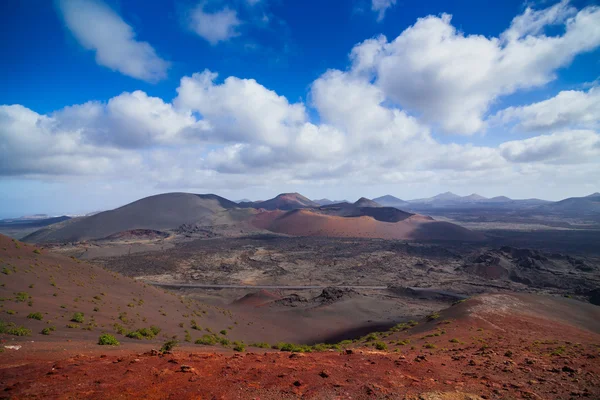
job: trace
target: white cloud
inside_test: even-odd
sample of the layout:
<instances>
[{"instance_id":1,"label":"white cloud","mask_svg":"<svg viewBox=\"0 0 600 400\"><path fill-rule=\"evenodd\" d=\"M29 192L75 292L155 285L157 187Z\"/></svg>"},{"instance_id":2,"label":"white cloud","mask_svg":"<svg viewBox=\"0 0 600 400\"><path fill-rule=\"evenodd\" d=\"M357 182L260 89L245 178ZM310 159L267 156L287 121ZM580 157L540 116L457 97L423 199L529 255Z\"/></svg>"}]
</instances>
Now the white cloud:
<instances>
[{"instance_id":1,"label":"white cloud","mask_svg":"<svg viewBox=\"0 0 600 400\"><path fill-rule=\"evenodd\" d=\"M205 4L201 3L190 11L189 22L189 27L197 34L206 40L213 46L221 42L227 41L232 38L240 35L237 29L241 24L236 11L226 7L218 11L212 12L204 11Z\"/></svg>"},{"instance_id":2,"label":"white cloud","mask_svg":"<svg viewBox=\"0 0 600 400\"><path fill-rule=\"evenodd\" d=\"M203 192L231 188L270 187L287 184L287 190L312 185L331 188L357 188L363 185L396 185L404 187L504 187L515 182L534 189L546 182L568 185L595 182L600 163L600 140L597 132L598 90L562 92L545 102L504 110L492 119L497 123L516 123L529 130L546 130L549 134L485 146L483 137L452 143L447 136L440 139L428 120L459 130L480 129L489 104L502 93L549 80L560 60L593 42L589 22L594 19L594 8L575 13L562 2L554 11L524 12L522 20L517 19L503 37L464 36L451 27L449 16L423 18L390 43L384 36L368 40L352 49L350 70L328 70L310 84L308 105L301 101L294 102L254 80L231 76L224 79L208 70L182 78L172 103L139 91L121 93L105 102L92 101L68 107L43 115L19 105L0 107L0 176L94 176L108 180L125 179L163 189L204 188ZM541 35L546 23L560 21L568 24L565 33L555 38ZM570 36L578 30L589 32L586 36Z\"/></svg>"},{"instance_id":3,"label":"white cloud","mask_svg":"<svg viewBox=\"0 0 600 400\"><path fill-rule=\"evenodd\" d=\"M141 164L141 157L136 154L131 154L116 148L92 145L86 141L84 136L77 130L65 129L56 129L56 118L38 114L20 105L0 106L0 176L18 176L97 175L102 176L123 171L133 171Z\"/></svg>"},{"instance_id":4,"label":"white cloud","mask_svg":"<svg viewBox=\"0 0 600 400\"><path fill-rule=\"evenodd\" d=\"M586 130L580 130L576 131L565 131L547 135L543 135L527 139L502 143L499 147L501 153L508 161L519 163L530 163L543 162L551 164L574 164L600 161L600 135L595 132Z\"/></svg>"},{"instance_id":5,"label":"white cloud","mask_svg":"<svg viewBox=\"0 0 600 400\"><path fill-rule=\"evenodd\" d=\"M496 124L506 124L517 120L517 127L525 131L552 130L559 128L573 127L595 128L600 127L600 87L595 87L586 91L562 91L554 97L540 102L524 106L507 108L497 113L490 121Z\"/></svg>"},{"instance_id":6,"label":"white cloud","mask_svg":"<svg viewBox=\"0 0 600 400\"><path fill-rule=\"evenodd\" d=\"M96 62L122 74L150 82L155 82L166 78L169 63L157 55L156 51L150 44L136 40L136 35L132 27L125 22L119 15L99 0L59 0L57 4L67 27L79 43L85 48L96 52Z\"/></svg>"},{"instance_id":7,"label":"white cloud","mask_svg":"<svg viewBox=\"0 0 600 400\"><path fill-rule=\"evenodd\" d=\"M374 11L378 13L377 21L381 21L383 20L385 16L386 10L396 4L396 0L372 0L371 5L371 9Z\"/></svg>"},{"instance_id":8,"label":"white cloud","mask_svg":"<svg viewBox=\"0 0 600 400\"><path fill-rule=\"evenodd\" d=\"M464 34L451 25L451 16L446 14L439 17L430 16L420 19L390 43L383 37L368 40L356 46L351 53L354 73L374 76L385 95L405 108L420 115L427 121L438 123L448 133L474 134L484 128L484 118L491 104L499 97L527 88L538 87L554 79L556 70L569 64L577 54L592 50L600 45L600 8L591 6L577 12L563 2L541 11L528 10L522 15L515 18L510 28L498 38ZM556 36L547 36L542 32L545 26L559 23L564 23L564 33Z\"/></svg>"}]
</instances>

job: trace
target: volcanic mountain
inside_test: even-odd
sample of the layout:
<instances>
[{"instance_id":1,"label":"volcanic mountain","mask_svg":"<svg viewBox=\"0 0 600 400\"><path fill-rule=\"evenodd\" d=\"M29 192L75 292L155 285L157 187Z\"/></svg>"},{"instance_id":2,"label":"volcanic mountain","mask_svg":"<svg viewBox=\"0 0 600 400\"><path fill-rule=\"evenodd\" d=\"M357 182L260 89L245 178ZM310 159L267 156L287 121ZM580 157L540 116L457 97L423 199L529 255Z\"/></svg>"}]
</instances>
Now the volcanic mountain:
<instances>
[{"instance_id":1,"label":"volcanic mountain","mask_svg":"<svg viewBox=\"0 0 600 400\"><path fill-rule=\"evenodd\" d=\"M368 207L350 208L346 207L341 208L338 212L358 210L363 215L353 216L345 216L331 215L331 208L324 207L320 210L295 210L287 212L279 210L260 213L254 216L252 223L257 227L275 232L297 236L356 237L413 240L441 240L474 241L483 240L483 235L469 230L458 225L446 222L434 221L431 217L408 213L392 208L372 208ZM377 215L379 210L383 211L385 215ZM391 222L384 221L391 218Z\"/></svg>"},{"instance_id":2,"label":"volcanic mountain","mask_svg":"<svg viewBox=\"0 0 600 400\"><path fill-rule=\"evenodd\" d=\"M264 201L245 203L240 203L239 207L250 207L259 209L274 210L290 210L304 208L320 207L321 206L317 203L298 193L282 193L274 198Z\"/></svg>"},{"instance_id":3,"label":"volcanic mountain","mask_svg":"<svg viewBox=\"0 0 600 400\"><path fill-rule=\"evenodd\" d=\"M354 206L359 207L381 207L381 205L374 201L366 198L364 197L359 198L354 204Z\"/></svg>"},{"instance_id":4,"label":"volcanic mountain","mask_svg":"<svg viewBox=\"0 0 600 400\"><path fill-rule=\"evenodd\" d=\"M99 213L89 217L71 220L65 225L56 229L50 229L37 231L22 240L30 242L59 242L78 241L103 238L119 232L137 229L146 229L159 230L175 228L185 223L193 223L204 217L226 209L237 208L238 204L213 194L167 193L144 198L116 209Z\"/></svg>"},{"instance_id":5,"label":"volcanic mountain","mask_svg":"<svg viewBox=\"0 0 600 400\"><path fill-rule=\"evenodd\" d=\"M410 204L408 202L393 196L389 195L385 195L377 198L374 198L373 201L383 206L394 207L399 208L406 207Z\"/></svg>"}]
</instances>

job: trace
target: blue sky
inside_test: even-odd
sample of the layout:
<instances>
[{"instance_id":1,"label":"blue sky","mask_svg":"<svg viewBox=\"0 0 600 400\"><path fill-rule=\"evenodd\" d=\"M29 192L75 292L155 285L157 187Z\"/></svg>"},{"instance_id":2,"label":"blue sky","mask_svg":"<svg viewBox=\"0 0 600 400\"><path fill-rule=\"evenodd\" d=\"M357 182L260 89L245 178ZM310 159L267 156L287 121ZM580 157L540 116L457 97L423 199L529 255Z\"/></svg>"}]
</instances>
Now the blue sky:
<instances>
[{"instance_id":1,"label":"blue sky","mask_svg":"<svg viewBox=\"0 0 600 400\"><path fill-rule=\"evenodd\" d=\"M600 141L598 133L600 114L600 12L596 1L495 2L492 6L479 1L345 0L318 1L250 0L165 1L69 0L47 2L26 0L2 3L0 17L1 34L0 97L0 181L0 217L39 212L78 213L117 206L145 195L168 191L214 192L230 198L266 198L283 191L299 191L310 197L352 198L390 194L405 198L418 198L449 190L465 195L475 192L488 196L537 197L556 199L599 191Z\"/></svg>"}]
</instances>

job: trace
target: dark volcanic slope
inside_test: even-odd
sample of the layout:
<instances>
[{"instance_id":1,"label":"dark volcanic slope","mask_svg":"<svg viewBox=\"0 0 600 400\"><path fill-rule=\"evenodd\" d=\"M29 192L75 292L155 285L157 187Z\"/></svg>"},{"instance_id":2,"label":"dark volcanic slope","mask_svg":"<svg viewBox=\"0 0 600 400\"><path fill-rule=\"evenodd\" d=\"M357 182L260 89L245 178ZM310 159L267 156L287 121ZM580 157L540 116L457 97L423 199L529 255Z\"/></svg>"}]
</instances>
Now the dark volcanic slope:
<instances>
[{"instance_id":1,"label":"dark volcanic slope","mask_svg":"<svg viewBox=\"0 0 600 400\"><path fill-rule=\"evenodd\" d=\"M103 238L116 233L136 229L150 229L157 230L175 228L185 223L193 223L203 217L225 209L236 208L237 204L221 197L211 194L204 195L185 193L169 193L147 197L111 211L107 211L85 218L53 231L47 231L35 232L22 240L30 242L54 242L77 241Z\"/></svg>"}]
</instances>

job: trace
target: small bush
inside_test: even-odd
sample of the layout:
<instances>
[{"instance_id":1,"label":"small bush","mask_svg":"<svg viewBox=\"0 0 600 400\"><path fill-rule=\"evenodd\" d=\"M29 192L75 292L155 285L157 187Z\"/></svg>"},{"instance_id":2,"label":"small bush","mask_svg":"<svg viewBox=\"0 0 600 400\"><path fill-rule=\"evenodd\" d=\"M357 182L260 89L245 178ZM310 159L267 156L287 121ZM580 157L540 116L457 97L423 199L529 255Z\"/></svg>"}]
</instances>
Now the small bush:
<instances>
[{"instance_id":1,"label":"small bush","mask_svg":"<svg viewBox=\"0 0 600 400\"><path fill-rule=\"evenodd\" d=\"M164 343L161 348L160 351L164 353L164 352L168 352L178 345L178 341L176 340L171 340Z\"/></svg>"},{"instance_id":2,"label":"small bush","mask_svg":"<svg viewBox=\"0 0 600 400\"><path fill-rule=\"evenodd\" d=\"M206 334L200 338L195 341L195 344L206 345L214 345L217 343L217 339L214 335L210 335Z\"/></svg>"},{"instance_id":3,"label":"small bush","mask_svg":"<svg viewBox=\"0 0 600 400\"><path fill-rule=\"evenodd\" d=\"M375 341L379 339L379 334L377 333L371 333L366 336L365 337L364 339L366 342Z\"/></svg>"},{"instance_id":4,"label":"small bush","mask_svg":"<svg viewBox=\"0 0 600 400\"><path fill-rule=\"evenodd\" d=\"M128 333L127 333L126 337L131 338L137 339L140 340L144 337L143 336L139 331L133 331Z\"/></svg>"},{"instance_id":5,"label":"small bush","mask_svg":"<svg viewBox=\"0 0 600 400\"><path fill-rule=\"evenodd\" d=\"M219 332L220 334L225 336L226 334L227 336L227 330L224 329Z\"/></svg>"},{"instance_id":6,"label":"small bush","mask_svg":"<svg viewBox=\"0 0 600 400\"><path fill-rule=\"evenodd\" d=\"M16 314L16 311L12 310L6 310L6 313L10 315L12 315Z\"/></svg>"},{"instance_id":7,"label":"small bush","mask_svg":"<svg viewBox=\"0 0 600 400\"><path fill-rule=\"evenodd\" d=\"M41 254L41 251L39 249L35 249L34 248L33 253L37 254Z\"/></svg>"},{"instance_id":8,"label":"small bush","mask_svg":"<svg viewBox=\"0 0 600 400\"><path fill-rule=\"evenodd\" d=\"M458 339L454 338L452 339L450 339L449 342L454 343L460 343Z\"/></svg>"},{"instance_id":9,"label":"small bush","mask_svg":"<svg viewBox=\"0 0 600 400\"><path fill-rule=\"evenodd\" d=\"M237 352L244 352L246 348L246 346L244 343L238 342L237 341L233 343L234 345L233 350Z\"/></svg>"},{"instance_id":10,"label":"small bush","mask_svg":"<svg viewBox=\"0 0 600 400\"><path fill-rule=\"evenodd\" d=\"M387 346L384 342L378 341L379 342L375 342L375 348L382 351L387 350Z\"/></svg>"},{"instance_id":11,"label":"small bush","mask_svg":"<svg viewBox=\"0 0 600 400\"><path fill-rule=\"evenodd\" d=\"M43 315L39 312L34 312L36 313L30 313L27 317L28 319L32 319L41 320L43 319Z\"/></svg>"},{"instance_id":12,"label":"small bush","mask_svg":"<svg viewBox=\"0 0 600 400\"><path fill-rule=\"evenodd\" d=\"M51 327L47 327L43 329L42 328L41 334L46 335L50 335L51 333L51 332L55 331L55 327L53 326L49 326Z\"/></svg>"},{"instance_id":13,"label":"small bush","mask_svg":"<svg viewBox=\"0 0 600 400\"><path fill-rule=\"evenodd\" d=\"M77 324L67 324L66 327L72 329L78 329L80 326Z\"/></svg>"},{"instance_id":14,"label":"small bush","mask_svg":"<svg viewBox=\"0 0 600 400\"><path fill-rule=\"evenodd\" d=\"M120 344L115 337L107 333L103 334L99 337L98 345L107 345L116 346Z\"/></svg>"},{"instance_id":15,"label":"small bush","mask_svg":"<svg viewBox=\"0 0 600 400\"><path fill-rule=\"evenodd\" d=\"M26 292L17 292L15 296L15 301L18 302L25 302L29 300L31 296Z\"/></svg>"},{"instance_id":16,"label":"small bush","mask_svg":"<svg viewBox=\"0 0 600 400\"><path fill-rule=\"evenodd\" d=\"M5 323L1 321L0 322L0 334L3 333L11 335L20 336L27 336L31 335L31 330L27 329L23 327L22 326L18 327L13 323Z\"/></svg>"},{"instance_id":17,"label":"small bush","mask_svg":"<svg viewBox=\"0 0 600 400\"><path fill-rule=\"evenodd\" d=\"M437 319L440 318L440 314L436 312L434 312L426 317L426 318L428 321L432 321Z\"/></svg>"},{"instance_id":18,"label":"small bush","mask_svg":"<svg viewBox=\"0 0 600 400\"><path fill-rule=\"evenodd\" d=\"M429 349L434 349L438 347L434 344L431 343L427 343L423 345L423 347Z\"/></svg>"},{"instance_id":19,"label":"small bush","mask_svg":"<svg viewBox=\"0 0 600 400\"><path fill-rule=\"evenodd\" d=\"M71 319L72 322L83 323L85 319L84 316L84 314L80 312L75 312L77 313L74 313Z\"/></svg>"},{"instance_id":20,"label":"small bush","mask_svg":"<svg viewBox=\"0 0 600 400\"><path fill-rule=\"evenodd\" d=\"M259 343L254 343L249 346L259 348L263 348L267 349L271 347L270 346L268 343L264 342L257 342Z\"/></svg>"}]
</instances>

